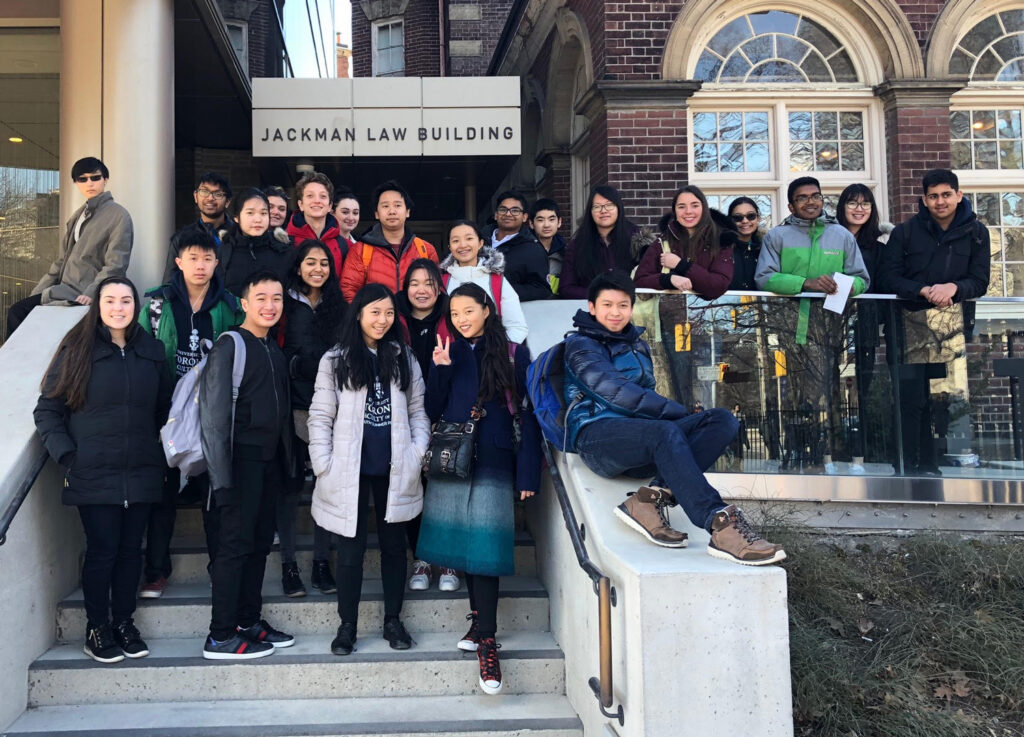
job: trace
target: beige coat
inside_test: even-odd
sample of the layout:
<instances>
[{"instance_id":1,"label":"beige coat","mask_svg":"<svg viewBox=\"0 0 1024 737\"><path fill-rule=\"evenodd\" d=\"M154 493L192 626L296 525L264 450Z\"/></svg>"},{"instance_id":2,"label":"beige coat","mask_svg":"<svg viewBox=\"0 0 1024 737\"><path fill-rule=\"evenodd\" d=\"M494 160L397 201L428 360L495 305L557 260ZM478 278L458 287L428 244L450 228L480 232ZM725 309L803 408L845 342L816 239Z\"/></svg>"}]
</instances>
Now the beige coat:
<instances>
[{"instance_id":1,"label":"beige coat","mask_svg":"<svg viewBox=\"0 0 1024 737\"><path fill-rule=\"evenodd\" d=\"M341 349L335 348L326 353L320 362L308 418L309 454L316 480L311 509L313 518L322 528L346 537L354 537L356 533L360 470L366 388L339 390L336 382L335 363L342 355ZM391 436L392 456L388 499L385 520L392 523L411 520L422 511L421 463L429 442L430 428L424 405L425 386L418 363L410 352L406 351L412 374L409 388L405 393L393 382L391 388Z\"/></svg>"}]
</instances>

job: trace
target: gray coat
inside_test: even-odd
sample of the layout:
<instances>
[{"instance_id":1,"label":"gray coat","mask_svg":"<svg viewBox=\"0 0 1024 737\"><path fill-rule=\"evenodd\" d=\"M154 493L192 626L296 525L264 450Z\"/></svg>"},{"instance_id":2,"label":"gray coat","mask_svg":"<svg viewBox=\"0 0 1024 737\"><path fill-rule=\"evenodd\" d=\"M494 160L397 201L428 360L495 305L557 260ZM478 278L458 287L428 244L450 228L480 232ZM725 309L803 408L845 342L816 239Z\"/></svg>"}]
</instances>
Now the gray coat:
<instances>
[{"instance_id":1,"label":"gray coat","mask_svg":"<svg viewBox=\"0 0 1024 737\"><path fill-rule=\"evenodd\" d=\"M131 217L125 208L114 202L111 192L104 192L89 200L71 216L68 221L59 256L33 290L31 295L42 294L41 304L71 304L80 295L94 296L95 287L104 279L111 276L124 276L128 267L133 241L133 226ZM78 241L72 244L76 224L84 210L85 216Z\"/></svg>"}]
</instances>

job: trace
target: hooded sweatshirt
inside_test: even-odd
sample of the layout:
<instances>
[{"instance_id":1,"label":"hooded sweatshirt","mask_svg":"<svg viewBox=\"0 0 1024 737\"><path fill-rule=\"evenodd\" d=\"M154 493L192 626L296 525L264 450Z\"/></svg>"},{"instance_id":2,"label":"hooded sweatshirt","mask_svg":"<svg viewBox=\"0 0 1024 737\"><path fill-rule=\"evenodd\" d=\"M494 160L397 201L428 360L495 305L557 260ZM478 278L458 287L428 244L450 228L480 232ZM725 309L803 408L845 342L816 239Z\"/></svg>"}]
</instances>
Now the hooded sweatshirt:
<instances>
[{"instance_id":1,"label":"hooded sweatshirt","mask_svg":"<svg viewBox=\"0 0 1024 737\"><path fill-rule=\"evenodd\" d=\"M319 237L305 219L302 211L296 211L287 222L286 232L292 241L292 246L299 247L303 241L310 239L319 240L327 245L335 264L334 272L340 276L342 267L349 251L349 244L340 234L337 220L333 214L327 213L324 228Z\"/></svg>"},{"instance_id":2,"label":"hooded sweatshirt","mask_svg":"<svg viewBox=\"0 0 1024 737\"><path fill-rule=\"evenodd\" d=\"M491 298L495 298L492 288L492 274L504 275L505 259L502 253L484 245L479 252L476 266L459 266L451 253L441 264L441 270L450 275L446 284L446 291L450 293L461 284L471 282L483 288ZM528 328L518 294L507 279L503 275L500 302L498 309L509 340L515 343L523 343L527 336Z\"/></svg>"}]
</instances>

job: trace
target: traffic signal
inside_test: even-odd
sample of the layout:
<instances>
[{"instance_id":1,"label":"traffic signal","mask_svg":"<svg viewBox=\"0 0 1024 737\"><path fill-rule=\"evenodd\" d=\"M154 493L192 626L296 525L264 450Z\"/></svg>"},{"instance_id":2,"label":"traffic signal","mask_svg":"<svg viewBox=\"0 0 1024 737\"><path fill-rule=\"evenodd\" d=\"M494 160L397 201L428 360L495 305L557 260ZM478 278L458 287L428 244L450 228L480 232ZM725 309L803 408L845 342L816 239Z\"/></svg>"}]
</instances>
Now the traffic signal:
<instances>
[{"instance_id":1,"label":"traffic signal","mask_svg":"<svg viewBox=\"0 0 1024 737\"><path fill-rule=\"evenodd\" d=\"M784 351L780 350L774 350L775 370L775 377L783 377L787 375L787 370L786 355Z\"/></svg>"},{"instance_id":2,"label":"traffic signal","mask_svg":"<svg viewBox=\"0 0 1024 737\"><path fill-rule=\"evenodd\" d=\"M724 382L726 374L729 372L730 368L728 363L719 363L718 366L719 370L718 377L718 382Z\"/></svg>"},{"instance_id":3,"label":"traffic signal","mask_svg":"<svg viewBox=\"0 0 1024 737\"><path fill-rule=\"evenodd\" d=\"M691 351L691 324L688 322L684 324L676 324L674 334L675 352Z\"/></svg>"}]
</instances>

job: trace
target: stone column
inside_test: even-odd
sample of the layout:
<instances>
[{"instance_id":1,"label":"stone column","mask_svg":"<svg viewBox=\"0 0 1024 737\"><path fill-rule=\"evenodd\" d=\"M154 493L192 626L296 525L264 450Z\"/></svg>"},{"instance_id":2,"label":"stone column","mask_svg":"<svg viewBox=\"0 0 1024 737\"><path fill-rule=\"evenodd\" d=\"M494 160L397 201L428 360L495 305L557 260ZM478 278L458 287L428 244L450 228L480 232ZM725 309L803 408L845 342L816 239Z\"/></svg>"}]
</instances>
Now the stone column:
<instances>
[{"instance_id":1,"label":"stone column","mask_svg":"<svg viewBox=\"0 0 1024 737\"><path fill-rule=\"evenodd\" d=\"M875 87L875 94L884 102L885 130L890 216L894 223L899 223L916 213L921 192L920 185L923 174L932 168L949 168L951 160L951 150L949 120L950 96L965 86L966 80L954 79L934 80L917 79L887 81Z\"/></svg>"},{"instance_id":2,"label":"stone column","mask_svg":"<svg viewBox=\"0 0 1024 737\"><path fill-rule=\"evenodd\" d=\"M65 220L82 201L67 179L75 159L90 155L99 156L112 172L109 187L115 199L132 214L135 235L129 275L140 290L159 284L174 220L174 0L61 0L61 35L62 47L60 133L62 190L74 196L61 198L61 211Z\"/></svg>"}]
</instances>

